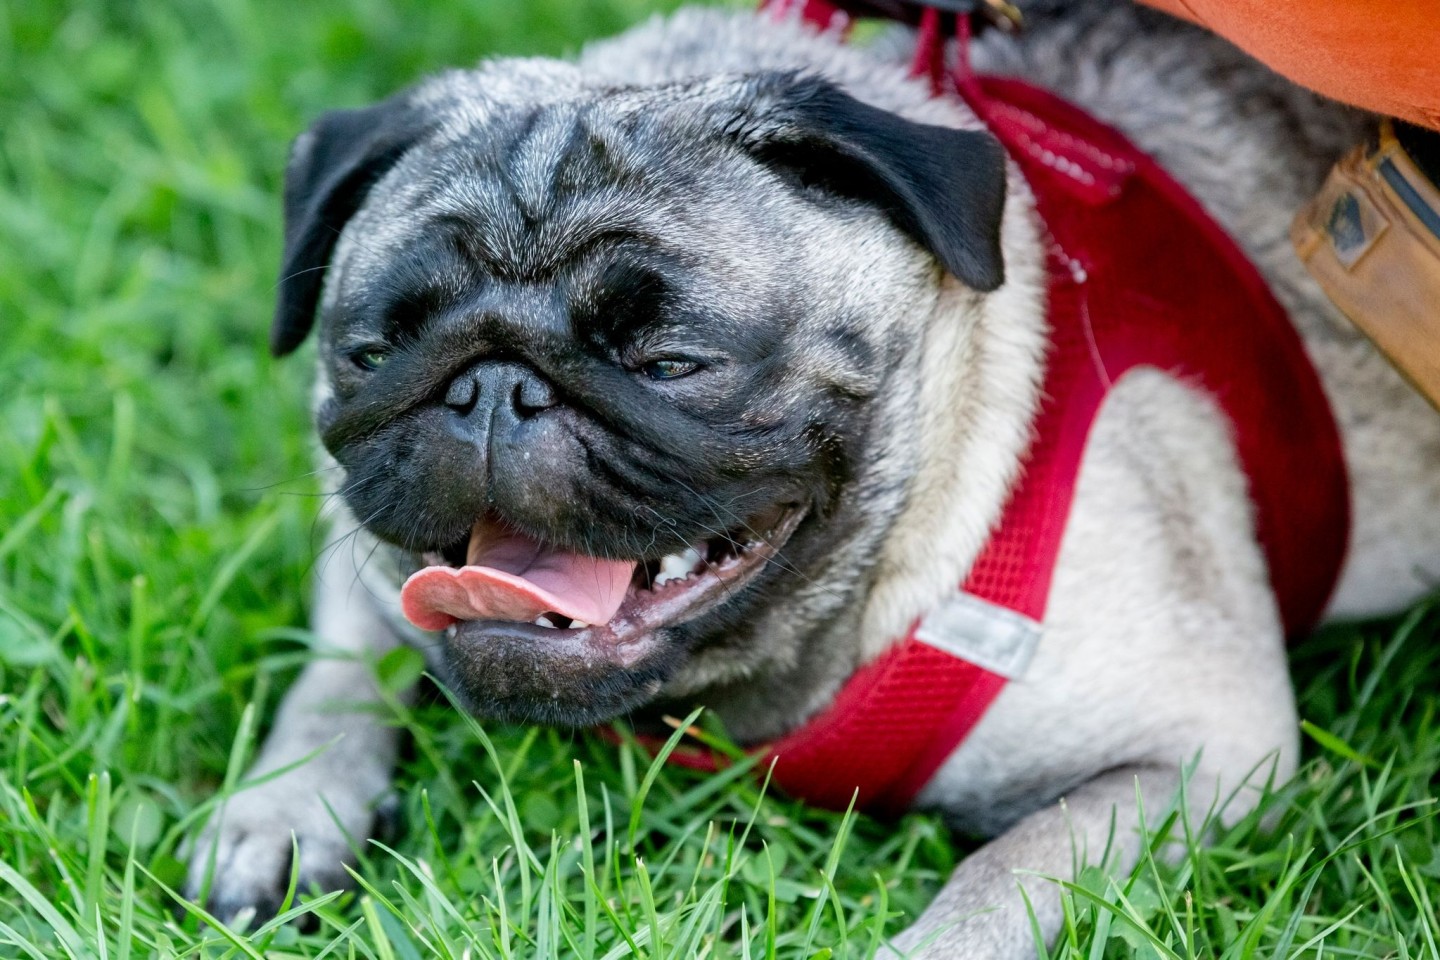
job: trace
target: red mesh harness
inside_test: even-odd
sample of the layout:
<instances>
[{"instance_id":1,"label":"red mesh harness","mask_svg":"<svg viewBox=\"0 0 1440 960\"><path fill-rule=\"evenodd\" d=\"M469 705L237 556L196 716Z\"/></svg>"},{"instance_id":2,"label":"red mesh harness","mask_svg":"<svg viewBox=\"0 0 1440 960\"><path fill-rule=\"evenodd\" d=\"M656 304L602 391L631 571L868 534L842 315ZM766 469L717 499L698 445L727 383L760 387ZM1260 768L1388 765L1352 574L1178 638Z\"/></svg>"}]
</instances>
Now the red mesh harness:
<instances>
[{"instance_id":1,"label":"red mesh harness","mask_svg":"<svg viewBox=\"0 0 1440 960\"><path fill-rule=\"evenodd\" d=\"M957 20L961 65L947 78L941 17L928 9L921 21L915 72L930 76L937 95L958 90L997 136L1028 179L1047 233L1050 343L1041 400L1021 477L992 535L959 590L1040 627L1090 428L1109 390L1128 370L1154 367L1207 392L1229 418L1240 463L1249 479L1262 548L1287 633L1301 632L1316 624L1337 577L1349 532L1348 484L1338 434L1320 382L1287 316L1247 257L1186 191L1120 133L1046 91L1014 79L972 75L966 62L967 20ZM1008 679L923 640L923 619L880 657L858 669L823 713L761 750L773 759L773 779L787 793L820 806L844 809L857 794L860 807L882 812L903 810L976 725ZM846 14L822 0L801 0L785 6L825 29L844 28ZM709 758L681 751L672 758L691 766L709 766Z\"/></svg>"}]
</instances>

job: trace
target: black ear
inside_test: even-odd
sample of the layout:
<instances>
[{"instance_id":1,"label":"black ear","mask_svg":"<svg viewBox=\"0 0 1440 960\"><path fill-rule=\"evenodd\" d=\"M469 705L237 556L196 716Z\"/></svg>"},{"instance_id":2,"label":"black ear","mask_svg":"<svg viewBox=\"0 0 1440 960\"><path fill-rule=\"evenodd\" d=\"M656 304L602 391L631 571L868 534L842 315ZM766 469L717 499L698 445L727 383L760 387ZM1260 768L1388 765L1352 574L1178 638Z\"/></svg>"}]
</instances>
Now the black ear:
<instances>
[{"instance_id":1,"label":"black ear","mask_svg":"<svg viewBox=\"0 0 1440 960\"><path fill-rule=\"evenodd\" d=\"M1006 187L1005 152L990 134L914 122L854 99L832 83L818 77L774 74L762 78L756 91L763 106L740 133L748 148L762 161L798 174L804 181L873 203L885 212L896 227L933 253L948 270L973 289L990 292L1003 283L1004 272L999 239Z\"/></svg>"},{"instance_id":2,"label":"black ear","mask_svg":"<svg viewBox=\"0 0 1440 960\"><path fill-rule=\"evenodd\" d=\"M284 198L285 233L276 311L271 333L271 351L280 357L296 349L311 329L326 267L341 230L363 202L371 187L429 130L405 93L368 108L328 112L294 142L285 175Z\"/></svg>"}]
</instances>

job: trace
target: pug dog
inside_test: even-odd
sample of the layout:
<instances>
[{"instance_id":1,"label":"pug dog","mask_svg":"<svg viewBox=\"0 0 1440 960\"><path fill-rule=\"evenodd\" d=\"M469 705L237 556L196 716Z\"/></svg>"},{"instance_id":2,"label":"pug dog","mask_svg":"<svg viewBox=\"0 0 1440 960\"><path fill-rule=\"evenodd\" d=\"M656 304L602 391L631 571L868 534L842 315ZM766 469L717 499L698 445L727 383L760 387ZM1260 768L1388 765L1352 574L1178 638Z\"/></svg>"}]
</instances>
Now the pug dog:
<instances>
[{"instance_id":1,"label":"pug dog","mask_svg":"<svg viewBox=\"0 0 1440 960\"><path fill-rule=\"evenodd\" d=\"M851 45L797 22L691 9L590 47L574 60L503 59L437 76L370 108L326 114L295 142L284 186L285 250L272 348L285 355L319 328L315 418L349 539L317 578L312 627L340 656L315 659L285 697L250 778L197 843L190 883L223 919L275 910L289 879L294 834L301 885L342 886L352 838L366 838L396 756L396 733L380 719L370 660L399 643L415 643L467 707L486 719L580 726L704 703L740 743L761 743L797 727L965 577L1022 467L1045 361L1045 245L1026 181L964 103L910 77L898 44ZM1216 407L1193 386L1148 369L1117 383L1089 437L1041 638L1029 664L918 795L962 830L987 836L893 948L932 956L1021 958L1034 949L1028 903L1046 937L1061 923L1058 891L1040 875L1067 877L1086 853L1124 871L1137 857L1137 792L1162 807L1190 768L1188 796L1202 808L1229 794L1231 817L1255 802L1254 773L1286 778L1296 769L1297 721L1282 633L1233 441ZM1333 404L1353 487L1352 540L1329 617L1393 611L1427 591L1440 564L1440 420L1329 304L1288 249L1288 222L1368 120L1297 90L1219 40L1118 3L1031 9L1027 31L977 41L975 64L1055 90L1123 130L1187 186L1246 249L1294 320Z\"/></svg>"}]
</instances>

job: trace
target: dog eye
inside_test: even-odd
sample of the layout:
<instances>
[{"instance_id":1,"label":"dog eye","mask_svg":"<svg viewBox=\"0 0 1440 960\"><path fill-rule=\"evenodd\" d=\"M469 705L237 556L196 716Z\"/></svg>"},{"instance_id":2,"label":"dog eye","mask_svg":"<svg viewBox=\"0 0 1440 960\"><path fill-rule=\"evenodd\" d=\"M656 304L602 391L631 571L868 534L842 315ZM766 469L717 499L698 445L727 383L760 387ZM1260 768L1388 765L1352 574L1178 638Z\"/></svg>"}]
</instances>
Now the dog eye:
<instances>
[{"instance_id":1,"label":"dog eye","mask_svg":"<svg viewBox=\"0 0 1440 960\"><path fill-rule=\"evenodd\" d=\"M696 362L676 359L661 359L646 363L640 368L645 375L655 380L666 380L679 378L692 373L700 368L700 364Z\"/></svg>"},{"instance_id":2,"label":"dog eye","mask_svg":"<svg viewBox=\"0 0 1440 960\"><path fill-rule=\"evenodd\" d=\"M351 353L351 360L357 366L366 371L374 371L386 362L389 351L381 347L370 347Z\"/></svg>"}]
</instances>

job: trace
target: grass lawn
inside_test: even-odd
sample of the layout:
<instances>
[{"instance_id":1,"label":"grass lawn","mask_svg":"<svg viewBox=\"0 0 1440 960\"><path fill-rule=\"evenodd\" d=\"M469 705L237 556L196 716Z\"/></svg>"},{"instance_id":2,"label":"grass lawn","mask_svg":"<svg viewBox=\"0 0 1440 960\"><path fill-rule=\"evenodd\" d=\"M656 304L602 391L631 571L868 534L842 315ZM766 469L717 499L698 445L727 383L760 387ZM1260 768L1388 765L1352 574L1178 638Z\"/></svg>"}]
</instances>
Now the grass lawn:
<instances>
[{"instance_id":1,"label":"grass lawn","mask_svg":"<svg viewBox=\"0 0 1440 960\"><path fill-rule=\"evenodd\" d=\"M301 957L861 957L918 912L965 849L933 818L913 815L897 825L812 812L761 792L741 773L710 778L663 768L588 735L475 726L436 695L393 716L412 736L397 783L400 817L385 845L359 843L358 892L294 900L309 928L280 923L236 935L179 906L180 844L219 790L234 789L281 692L307 656L306 582L324 542L308 455L307 358L272 363L264 349L279 247L278 179L289 138L321 109L370 101L432 69L496 52L559 54L674 0L351 0L345 7L287 0L28 0L0 5L0 718L0 958ZM1440 612L1423 607L1392 623L1327 631L1295 652L1308 754L1298 779L1275 788L1260 816L1218 831L1214 845L1115 879L1090 870L1067 896L1070 920L1053 957L1437 957L1440 872L1433 791L1440 768ZM418 667L403 654L378 665L388 684L402 684Z\"/></svg>"}]
</instances>

